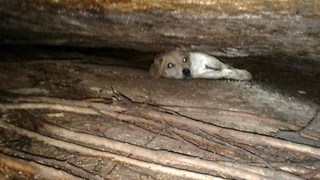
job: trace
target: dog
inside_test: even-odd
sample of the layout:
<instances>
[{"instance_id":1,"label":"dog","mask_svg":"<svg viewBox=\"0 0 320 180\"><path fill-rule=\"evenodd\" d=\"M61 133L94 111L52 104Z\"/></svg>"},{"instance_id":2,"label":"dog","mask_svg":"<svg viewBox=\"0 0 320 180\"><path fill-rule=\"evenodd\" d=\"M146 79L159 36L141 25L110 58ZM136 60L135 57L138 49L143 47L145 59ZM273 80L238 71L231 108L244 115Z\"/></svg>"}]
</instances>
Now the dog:
<instances>
[{"instance_id":1,"label":"dog","mask_svg":"<svg viewBox=\"0 0 320 180\"><path fill-rule=\"evenodd\" d=\"M156 57L154 61L149 70L152 76L157 77L161 77L179 79L206 78L204 79L220 79L224 78L227 79L231 79L243 81L252 79L251 74L247 70L237 69L223 63L216 58L207 54L200 52L193 52L177 49L162 54Z\"/></svg>"}]
</instances>

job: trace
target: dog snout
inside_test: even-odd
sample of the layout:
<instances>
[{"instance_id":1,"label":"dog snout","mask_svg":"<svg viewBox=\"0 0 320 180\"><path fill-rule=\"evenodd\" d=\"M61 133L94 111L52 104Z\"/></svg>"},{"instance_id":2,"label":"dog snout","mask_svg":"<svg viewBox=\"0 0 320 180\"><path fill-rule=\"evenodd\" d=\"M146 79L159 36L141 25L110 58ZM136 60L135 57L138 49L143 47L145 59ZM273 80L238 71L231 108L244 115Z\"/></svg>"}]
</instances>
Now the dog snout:
<instances>
[{"instance_id":1,"label":"dog snout","mask_svg":"<svg viewBox=\"0 0 320 180\"><path fill-rule=\"evenodd\" d=\"M191 76L191 72L189 68L185 68L182 70L182 74L186 77L190 77Z\"/></svg>"}]
</instances>

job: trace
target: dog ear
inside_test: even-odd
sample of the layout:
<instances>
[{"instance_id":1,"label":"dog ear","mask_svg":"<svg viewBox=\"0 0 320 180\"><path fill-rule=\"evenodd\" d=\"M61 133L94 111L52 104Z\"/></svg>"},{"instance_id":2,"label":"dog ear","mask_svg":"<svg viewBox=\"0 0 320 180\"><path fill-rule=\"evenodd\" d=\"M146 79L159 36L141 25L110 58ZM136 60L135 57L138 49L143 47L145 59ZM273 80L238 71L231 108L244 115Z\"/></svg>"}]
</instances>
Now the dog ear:
<instances>
[{"instance_id":1,"label":"dog ear","mask_svg":"<svg viewBox=\"0 0 320 180\"><path fill-rule=\"evenodd\" d=\"M162 61L162 57L156 57L152 65L151 66L149 71L152 76L155 77L160 77L160 69Z\"/></svg>"}]
</instances>

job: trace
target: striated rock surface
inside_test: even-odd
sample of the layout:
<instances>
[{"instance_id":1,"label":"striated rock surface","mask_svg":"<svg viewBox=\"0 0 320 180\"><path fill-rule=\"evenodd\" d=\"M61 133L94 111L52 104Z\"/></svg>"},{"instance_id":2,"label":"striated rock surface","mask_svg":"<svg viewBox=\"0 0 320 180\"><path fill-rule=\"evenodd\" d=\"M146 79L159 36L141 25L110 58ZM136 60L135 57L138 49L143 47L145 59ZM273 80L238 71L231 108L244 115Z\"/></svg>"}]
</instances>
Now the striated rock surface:
<instances>
[{"instance_id":1,"label":"striated rock surface","mask_svg":"<svg viewBox=\"0 0 320 180\"><path fill-rule=\"evenodd\" d=\"M320 1L310 0L186 0L160 0L156 1L144 0L32 0L25 1L14 0L0 0L0 44L40 44L94 47L104 47L125 48L156 52L177 47L185 47L205 51L218 56L236 57L259 56L285 57L285 59L307 60L309 62L319 62L320 56Z\"/></svg>"}]
</instances>

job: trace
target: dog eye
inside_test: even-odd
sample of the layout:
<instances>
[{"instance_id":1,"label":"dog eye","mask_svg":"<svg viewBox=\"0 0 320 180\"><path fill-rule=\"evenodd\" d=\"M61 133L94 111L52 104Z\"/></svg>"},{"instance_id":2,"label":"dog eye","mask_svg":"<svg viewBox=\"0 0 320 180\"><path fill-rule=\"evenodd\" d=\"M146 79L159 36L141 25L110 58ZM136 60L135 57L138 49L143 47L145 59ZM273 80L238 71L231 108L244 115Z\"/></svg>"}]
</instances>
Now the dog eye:
<instances>
[{"instance_id":1,"label":"dog eye","mask_svg":"<svg viewBox=\"0 0 320 180\"><path fill-rule=\"evenodd\" d=\"M182 62L188 62L188 61L187 57L183 57L182 60Z\"/></svg>"},{"instance_id":2,"label":"dog eye","mask_svg":"<svg viewBox=\"0 0 320 180\"><path fill-rule=\"evenodd\" d=\"M168 63L167 66L169 68L173 68L175 65L172 63Z\"/></svg>"}]
</instances>

